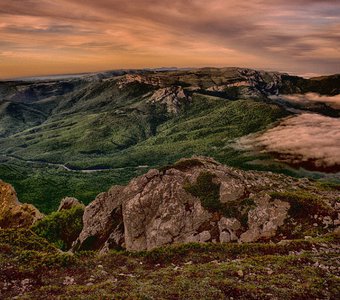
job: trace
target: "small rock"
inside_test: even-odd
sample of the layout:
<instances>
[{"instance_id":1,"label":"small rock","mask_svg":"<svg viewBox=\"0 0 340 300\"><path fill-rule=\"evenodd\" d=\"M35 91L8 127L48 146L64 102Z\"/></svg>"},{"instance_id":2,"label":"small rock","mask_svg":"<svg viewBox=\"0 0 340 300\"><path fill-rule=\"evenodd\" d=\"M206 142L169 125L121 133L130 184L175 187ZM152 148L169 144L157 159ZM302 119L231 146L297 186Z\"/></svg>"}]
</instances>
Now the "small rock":
<instances>
[{"instance_id":1,"label":"small rock","mask_svg":"<svg viewBox=\"0 0 340 300\"><path fill-rule=\"evenodd\" d=\"M84 208L85 208L85 205L77 200L76 198L71 197L67 197L62 199L58 209L57 211L68 210L76 206L80 206Z\"/></svg>"},{"instance_id":2,"label":"small rock","mask_svg":"<svg viewBox=\"0 0 340 300\"><path fill-rule=\"evenodd\" d=\"M220 242L223 243L227 243L231 241L231 238L229 233L227 232L221 232L220 235Z\"/></svg>"},{"instance_id":3,"label":"small rock","mask_svg":"<svg viewBox=\"0 0 340 300\"><path fill-rule=\"evenodd\" d=\"M75 279L72 277L66 276L63 282L64 285L73 285L75 283Z\"/></svg>"},{"instance_id":4,"label":"small rock","mask_svg":"<svg viewBox=\"0 0 340 300\"><path fill-rule=\"evenodd\" d=\"M219 264L218 260L214 260L209 263L218 264Z\"/></svg>"},{"instance_id":5,"label":"small rock","mask_svg":"<svg viewBox=\"0 0 340 300\"><path fill-rule=\"evenodd\" d=\"M21 285L28 285L30 283L30 279L25 279L21 281Z\"/></svg>"},{"instance_id":6,"label":"small rock","mask_svg":"<svg viewBox=\"0 0 340 300\"><path fill-rule=\"evenodd\" d=\"M243 277L244 276L244 272L242 270L238 270L237 273L237 274L239 277Z\"/></svg>"},{"instance_id":7,"label":"small rock","mask_svg":"<svg viewBox=\"0 0 340 300\"><path fill-rule=\"evenodd\" d=\"M129 277L133 278L136 277L136 276L132 274L127 274L121 273L117 275L122 276Z\"/></svg>"},{"instance_id":8,"label":"small rock","mask_svg":"<svg viewBox=\"0 0 340 300\"><path fill-rule=\"evenodd\" d=\"M211 239L211 235L209 231L204 231L200 233L199 236L199 241L204 243L205 242L209 241Z\"/></svg>"}]
</instances>

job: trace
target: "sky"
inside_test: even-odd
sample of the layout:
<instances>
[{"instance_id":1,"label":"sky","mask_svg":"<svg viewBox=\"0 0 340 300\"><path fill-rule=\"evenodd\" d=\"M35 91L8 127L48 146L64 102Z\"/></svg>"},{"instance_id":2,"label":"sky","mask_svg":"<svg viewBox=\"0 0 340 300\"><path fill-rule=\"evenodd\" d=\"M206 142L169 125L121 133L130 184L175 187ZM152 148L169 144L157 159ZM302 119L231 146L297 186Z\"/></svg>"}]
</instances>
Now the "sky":
<instances>
[{"instance_id":1,"label":"sky","mask_svg":"<svg viewBox=\"0 0 340 300\"><path fill-rule=\"evenodd\" d=\"M340 0L253 0L249 1L221 0L56 0L0 0L0 78L8 78L38 75L76 73L127 68L178 67L199 67L210 66L223 67L234 66L286 72L307 76L340 73Z\"/></svg>"}]
</instances>

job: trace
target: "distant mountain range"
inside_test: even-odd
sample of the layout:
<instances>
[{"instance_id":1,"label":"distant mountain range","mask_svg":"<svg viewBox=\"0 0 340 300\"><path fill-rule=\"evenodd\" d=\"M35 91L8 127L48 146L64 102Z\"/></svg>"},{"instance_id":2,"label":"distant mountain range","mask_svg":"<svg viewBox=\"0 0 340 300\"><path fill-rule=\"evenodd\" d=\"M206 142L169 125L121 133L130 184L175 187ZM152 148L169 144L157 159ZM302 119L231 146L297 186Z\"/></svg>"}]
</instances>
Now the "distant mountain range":
<instances>
[{"instance_id":1,"label":"distant mountain range","mask_svg":"<svg viewBox=\"0 0 340 300\"><path fill-rule=\"evenodd\" d=\"M52 188L59 189L55 176L56 172L64 178L72 176L80 180L71 186L63 185L66 190L59 191L58 197L71 192L85 201L100 190L104 190L113 183L123 183L137 174L145 172L148 168L169 164L183 157L188 157L194 154L211 156L223 163L248 169L252 168L297 174L309 174L304 171L295 171L286 164L273 160L280 157L280 153L246 151L234 146L235 141L247 135L261 132L278 124L282 118L306 113L315 114L338 121L339 109L336 96L340 94L340 75L325 76L307 79L287 74L238 68L209 68L186 70L168 68L155 70L123 70L68 76L44 77L17 81L4 81L0 83L0 178L14 184L24 202L33 202L35 196L54 197L49 189L42 191L41 185L33 187L32 194L24 192L37 176ZM339 172L339 165L336 161L326 167L310 159L305 163L298 152L292 165L312 170ZM105 186L84 188L79 182L93 182L94 175L99 182L105 182ZM312 93L320 97L314 101L302 98Z\"/></svg>"}]
</instances>

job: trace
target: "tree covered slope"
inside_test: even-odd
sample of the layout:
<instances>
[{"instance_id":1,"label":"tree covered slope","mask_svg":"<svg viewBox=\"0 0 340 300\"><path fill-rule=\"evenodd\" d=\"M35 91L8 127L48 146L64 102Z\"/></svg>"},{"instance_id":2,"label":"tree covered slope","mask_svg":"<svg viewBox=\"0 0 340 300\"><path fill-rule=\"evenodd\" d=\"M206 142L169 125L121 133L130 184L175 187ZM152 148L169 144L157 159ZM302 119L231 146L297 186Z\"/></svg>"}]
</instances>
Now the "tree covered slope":
<instances>
[{"instance_id":1,"label":"tree covered slope","mask_svg":"<svg viewBox=\"0 0 340 300\"><path fill-rule=\"evenodd\" d=\"M287 103L273 100L269 96L285 93L317 92L329 95L336 93L337 76L310 80L278 73L235 68L217 69L207 68L196 70L182 70L159 72L150 70L109 72L62 79L50 79L0 83L0 177L13 184L25 202L32 202L42 209L49 210L60 197L71 193L87 203L98 192L106 189L114 183L125 183L132 177L144 172L149 168L164 165L194 154L212 156L224 163L249 168L246 162L254 158L244 156L242 152L234 149L230 144L235 139L267 128L278 120L291 114ZM338 113L331 107L321 103L313 106L314 111L326 111L331 114Z\"/></svg>"}]
</instances>

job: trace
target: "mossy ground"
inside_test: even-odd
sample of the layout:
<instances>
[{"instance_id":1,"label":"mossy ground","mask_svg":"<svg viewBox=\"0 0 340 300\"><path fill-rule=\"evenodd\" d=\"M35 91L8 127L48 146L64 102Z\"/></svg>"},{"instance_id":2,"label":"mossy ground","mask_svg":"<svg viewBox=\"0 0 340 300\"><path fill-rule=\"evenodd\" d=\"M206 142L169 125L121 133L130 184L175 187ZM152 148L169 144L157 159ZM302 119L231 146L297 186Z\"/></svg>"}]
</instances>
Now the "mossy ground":
<instances>
[{"instance_id":1,"label":"mossy ground","mask_svg":"<svg viewBox=\"0 0 340 300\"><path fill-rule=\"evenodd\" d=\"M334 203L331 206L322 196L322 194L313 194L308 191L302 190L294 190L296 191L275 192L270 194L273 199L277 199L290 203L290 208L288 211L288 217L282 227L281 225L276 235L281 238L284 236L291 239L303 238L306 236L319 236L326 233L335 228L333 223L326 225L322 219L327 218L336 219L337 214L333 207ZM336 202L336 196L331 200ZM317 187L320 184L316 184Z\"/></svg>"},{"instance_id":2,"label":"mossy ground","mask_svg":"<svg viewBox=\"0 0 340 300\"><path fill-rule=\"evenodd\" d=\"M293 217L298 219L305 218L308 216L320 215L324 216L331 215L335 213L334 209L328 205L319 197L302 190L298 191L290 192L289 191L285 192L278 192L270 194L272 197L278 199L288 202L290 205L289 214Z\"/></svg>"},{"instance_id":3,"label":"mossy ground","mask_svg":"<svg viewBox=\"0 0 340 300\"><path fill-rule=\"evenodd\" d=\"M35 223L31 228L31 230L41 237L45 238L47 240L55 246L65 251L70 249L73 243L77 238L82 230L83 226L83 221L82 219L84 211L83 207L79 205L72 208L68 210L62 210L51 214L46 216L41 220Z\"/></svg>"},{"instance_id":4,"label":"mossy ground","mask_svg":"<svg viewBox=\"0 0 340 300\"><path fill-rule=\"evenodd\" d=\"M57 252L54 248L31 232L22 230L16 233L12 231L0 231L0 299L10 299L16 296L20 299L190 299L337 299L340 292L338 242L331 236L310 240L298 240L283 244L197 244L177 245L156 249L152 251L135 253L123 252L112 252L100 256L93 252L78 253L72 256ZM29 237L33 242L30 246L24 246L22 240ZM13 244L7 243L9 235ZM26 285L22 284L26 279ZM30 255L25 254L29 251Z\"/></svg>"}]
</instances>

